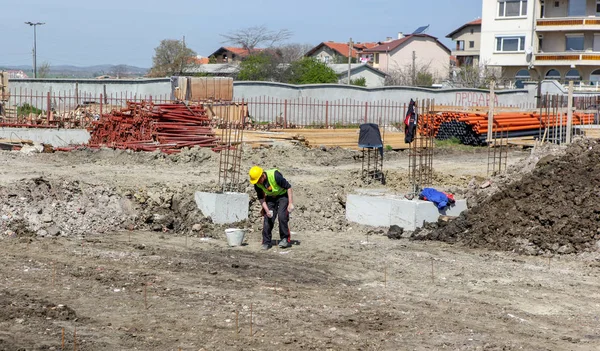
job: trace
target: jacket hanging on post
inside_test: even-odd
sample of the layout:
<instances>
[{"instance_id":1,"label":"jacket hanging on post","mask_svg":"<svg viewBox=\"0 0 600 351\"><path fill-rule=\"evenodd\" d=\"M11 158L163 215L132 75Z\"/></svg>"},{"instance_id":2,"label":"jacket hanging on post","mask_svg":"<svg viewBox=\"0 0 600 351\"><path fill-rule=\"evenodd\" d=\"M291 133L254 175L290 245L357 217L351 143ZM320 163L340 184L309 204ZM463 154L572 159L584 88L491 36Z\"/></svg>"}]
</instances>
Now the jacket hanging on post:
<instances>
[{"instance_id":1,"label":"jacket hanging on post","mask_svg":"<svg viewBox=\"0 0 600 351\"><path fill-rule=\"evenodd\" d=\"M418 122L418 118L415 107L415 101L411 98L408 108L406 116L404 121L405 127L405 143L411 143L414 139L417 129Z\"/></svg>"}]
</instances>

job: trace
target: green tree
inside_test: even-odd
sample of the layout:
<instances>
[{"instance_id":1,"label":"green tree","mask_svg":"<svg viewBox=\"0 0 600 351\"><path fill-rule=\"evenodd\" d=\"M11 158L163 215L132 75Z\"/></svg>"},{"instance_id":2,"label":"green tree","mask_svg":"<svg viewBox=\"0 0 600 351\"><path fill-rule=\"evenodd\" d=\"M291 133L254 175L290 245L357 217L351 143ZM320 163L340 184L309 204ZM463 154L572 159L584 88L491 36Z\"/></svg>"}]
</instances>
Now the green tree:
<instances>
[{"instance_id":1,"label":"green tree","mask_svg":"<svg viewBox=\"0 0 600 351\"><path fill-rule=\"evenodd\" d=\"M213 55L212 54L209 58L209 64L216 64L217 62L217 60L215 56Z\"/></svg>"},{"instance_id":2,"label":"green tree","mask_svg":"<svg viewBox=\"0 0 600 351\"><path fill-rule=\"evenodd\" d=\"M155 77L161 77L182 74L187 69L195 65L193 58L195 58L197 54L192 50L186 47L184 42L180 40L166 39L160 42L159 46L155 48L155 54L153 58L153 65L148 76Z\"/></svg>"},{"instance_id":3,"label":"green tree","mask_svg":"<svg viewBox=\"0 0 600 351\"><path fill-rule=\"evenodd\" d=\"M291 64L288 69L288 77L287 81L292 84L308 84L331 83L338 83L338 77L334 70L326 64L310 57L306 57Z\"/></svg>"},{"instance_id":4,"label":"green tree","mask_svg":"<svg viewBox=\"0 0 600 351\"><path fill-rule=\"evenodd\" d=\"M432 86L434 82L434 80L433 76L430 72L426 71L421 71L416 74L415 86Z\"/></svg>"},{"instance_id":5,"label":"green tree","mask_svg":"<svg viewBox=\"0 0 600 351\"><path fill-rule=\"evenodd\" d=\"M366 78L364 77L359 77L361 78L352 79L350 80L350 84L352 85L366 87Z\"/></svg>"},{"instance_id":6,"label":"green tree","mask_svg":"<svg viewBox=\"0 0 600 351\"><path fill-rule=\"evenodd\" d=\"M269 81L274 80L276 73L278 69L277 64L271 55L264 53L259 53L257 54L253 54L244 59L240 64L240 69L237 75L237 80L252 81Z\"/></svg>"}]
</instances>

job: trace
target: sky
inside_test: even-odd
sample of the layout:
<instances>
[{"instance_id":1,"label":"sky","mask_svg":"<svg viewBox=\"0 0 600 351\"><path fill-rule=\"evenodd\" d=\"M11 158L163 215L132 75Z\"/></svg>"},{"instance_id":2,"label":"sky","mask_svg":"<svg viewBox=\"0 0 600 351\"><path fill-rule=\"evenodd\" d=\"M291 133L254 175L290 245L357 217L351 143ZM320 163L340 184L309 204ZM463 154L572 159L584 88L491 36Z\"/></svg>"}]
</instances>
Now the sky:
<instances>
[{"instance_id":1,"label":"sky","mask_svg":"<svg viewBox=\"0 0 600 351\"><path fill-rule=\"evenodd\" d=\"M45 22L37 28L37 66L45 62L53 66L63 65L86 66L105 64L124 64L146 68L151 67L154 50L163 39L180 39L185 37L186 45L200 55L207 56L226 44L222 35L242 28L262 25L274 31L286 29L293 33L288 42L316 45L327 40L346 42L351 38L356 42L374 42L397 36L398 32L411 33L420 26L431 25L426 33L437 37L451 49L453 44L445 36L463 24L480 17L482 0L345 0L306 0L290 2L279 0L178 1L136 0L104 0L100 1L74 0L1 0L0 31L2 38L0 49L0 66L32 65L33 28L23 22Z\"/></svg>"}]
</instances>

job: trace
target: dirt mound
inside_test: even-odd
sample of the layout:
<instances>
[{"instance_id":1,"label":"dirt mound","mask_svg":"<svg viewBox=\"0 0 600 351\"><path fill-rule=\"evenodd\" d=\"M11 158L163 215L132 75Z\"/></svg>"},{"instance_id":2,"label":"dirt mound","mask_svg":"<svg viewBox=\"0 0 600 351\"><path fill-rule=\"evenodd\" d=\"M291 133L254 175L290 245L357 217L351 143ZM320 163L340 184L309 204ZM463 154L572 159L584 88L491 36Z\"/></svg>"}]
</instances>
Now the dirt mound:
<instances>
[{"instance_id":1,"label":"dirt mound","mask_svg":"<svg viewBox=\"0 0 600 351\"><path fill-rule=\"evenodd\" d=\"M600 246L600 203L596 200L600 193L600 144L594 140L581 140L569 147L563 156L549 155L541 159L531 174L506 186L454 221L440 228L430 230L426 229L415 233L415 237L462 243L470 246L513 251L529 254L564 254L598 250Z\"/></svg>"},{"instance_id":2,"label":"dirt mound","mask_svg":"<svg viewBox=\"0 0 600 351\"><path fill-rule=\"evenodd\" d=\"M120 189L104 185L99 185L73 181L59 180L40 177L23 180L0 188L1 211L0 224L0 233L10 237L45 236L81 236L106 233L124 229L142 229L165 232L184 233L194 232L207 236L212 236L214 232L221 232L220 227L210 224L209 219L204 217L195 204L193 190L178 188L168 188L160 184L153 187L141 189ZM198 190L214 191L215 185L207 184L204 189Z\"/></svg>"}]
</instances>

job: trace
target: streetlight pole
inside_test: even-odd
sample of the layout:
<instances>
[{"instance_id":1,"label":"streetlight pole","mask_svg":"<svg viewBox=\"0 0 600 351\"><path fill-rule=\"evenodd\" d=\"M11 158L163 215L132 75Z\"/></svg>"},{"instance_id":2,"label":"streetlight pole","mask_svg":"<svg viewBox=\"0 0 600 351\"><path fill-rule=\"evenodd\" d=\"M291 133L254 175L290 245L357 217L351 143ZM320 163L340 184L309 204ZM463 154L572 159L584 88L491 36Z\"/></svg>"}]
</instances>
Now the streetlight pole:
<instances>
[{"instance_id":1,"label":"streetlight pole","mask_svg":"<svg viewBox=\"0 0 600 351\"><path fill-rule=\"evenodd\" d=\"M36 40L36 28L38 25L42 25L46 23L36 22L25 22L25 24L27 24L31 26L33 26L34 32L34 38L33 57L33 64L34 78L37 78L37 65L36 58L37 60Z\"/></svg>"}]
</instances>

